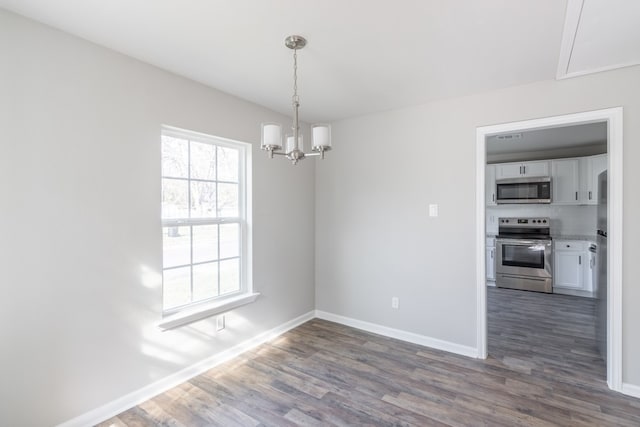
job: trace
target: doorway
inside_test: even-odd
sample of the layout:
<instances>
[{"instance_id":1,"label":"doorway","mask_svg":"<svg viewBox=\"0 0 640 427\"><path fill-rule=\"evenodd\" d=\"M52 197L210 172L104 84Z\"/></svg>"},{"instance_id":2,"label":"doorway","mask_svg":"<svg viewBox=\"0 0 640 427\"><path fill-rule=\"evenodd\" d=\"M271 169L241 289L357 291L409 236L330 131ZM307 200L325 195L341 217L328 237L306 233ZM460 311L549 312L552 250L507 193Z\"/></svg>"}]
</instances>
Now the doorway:
<instances>
[{"instance_id":1,"label":"doorway","mask_svg":"<svg viewBox=\"0 0 640 427\"><path fill-rule=\"evenodd\" d=\"M488 357L487 334L487 297L485 256L486 256L485 166L487 161L487 137L500 134L524 132L591 123L607 123L607 133L608 207L608 237L607 276L608 292L607 309L607 383L610 389L620 392L622 387L622 298L622 181L623 171L622 152L623 148L622 129L623 111L621 107L607 109L482 127L477 128L476 201L477 234L476 238L477 314L477 346L479 359Z\"/></svg>"}]
</instances>

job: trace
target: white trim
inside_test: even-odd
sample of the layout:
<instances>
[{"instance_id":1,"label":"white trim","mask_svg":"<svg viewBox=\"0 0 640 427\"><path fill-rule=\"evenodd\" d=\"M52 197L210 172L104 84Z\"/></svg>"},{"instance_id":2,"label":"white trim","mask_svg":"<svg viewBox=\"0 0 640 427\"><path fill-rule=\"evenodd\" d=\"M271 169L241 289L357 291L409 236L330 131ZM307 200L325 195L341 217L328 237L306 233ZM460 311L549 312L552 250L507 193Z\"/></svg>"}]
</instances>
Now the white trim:
<instances>
[{"instance_id":1,"label":"white trim","mask_svg":"<svg viewBox=\"0 0 640 427\"><path fill-rule=\"evenodd\" d=\"M81 427L98 424L151 398L193 378L220 364L230 360L264 343L269 341L294 328L314 318L314 310L262 333L231 348L211 356L184 369L155 382L86 413L58 425L57 427Z\"/></svg>"},{"instance_id":2,"label":"white trim","mask_svg":"<svg viewBox=\"0 0 640 427\"><path fill-rule=\"evenodd\" d=\"M623 247L623 111L621 107L608 112L608 205L607 270L608 274L607 281L608 285L607 306L608 319L607 326L607 381L610 388L617 391L622 390L622 331L623 327L622 314L622 284L623 280L622 269Z\"/></svg>"},{"instance_id":3,"label":"white trim","mask_svg":"<svg viewBox=\"0 0 640 427\"><path fill-rule=\"evenodd\" d=\"M558 80L572 78L592 74L623 68L635 66L640 65L640 61L630 61L628 62L622 63L593 68L576 71L570 73L566 73L565 75L556 77Z\"/></svg>"},{"instance_id":4,"label":"white trim","mask_svg":"<svg viewBox=\"0 0 640 427\"><path fill-rule=\"evenodd\" d=\"M217 300L208 304L195 304L184 310L172 315L164 317L162 321L157 326L163 330L167 330L182 326L216 315L224 313L244 305L254 302L261 293L244 293L228 299Z\"/></svg>"},{"instance_id":5,"label":"white trim","mask_svg":"<svg viewBox=\"0 0 640 427\"><path fill-rule=\"evenodd\" d=\"M640 386L632 384L626 383L622 383L621 390L622 393L633 397L640 398Z\"/></svg>"},{"instance_id":6,"label":"white trim","mask_svg":"<svg viewBox=\"0 0 640 427\"><path fill-rule=\"evenodd\" d=\"M478 130L476 140L476 156L478 165L483 165L476 168L476 230L477 236L482 236L482 238L476 238L476 297L477 305L476 328L476 345L478 358L486 359L488 355L487 342L486 338L487 334L487 318L486 297L487 293L486 284L486 220L485 215L486 205L485 185L486 173L486 162L485 135Z\"/></svg>"},{"instance_id":7,"label":"white trim","mask_svg":"<svg viewBox=\"0 0 640 427\"><path fill-rule=\"evenodd\" d=\"M561 79L569 77L568 70L578 28L580 21L584 0L568 0L565 15L565 20L558 62L558 66L556 76L557 79Z\"/></svg>"},{"instance_id":8,"label":"white trim","mask_svg":"<svg viewBox=\"0 0 640 427\"><path fill-rule=\"evenodd\" d=\"M505 132L513 132L598 122L608 123L608 236L608 306L607 383L612 390L622 391L622 297L623 211L623 107L605 109L525 121L478 127L476 133L477 152L476 159L476 195L477 199L476 208L477 225L476 230L477 338L479 357L486 357L487 340L486 319L486 293L484 269L485 259L485 209L484 202L486 137L492 135Z\"/></svg>"},{"instance_id":9,"label":"white trim","mask_svg":"<svg viewBox=\"0 0 640 427\"><path fill-rule=\"evenodd\" d=\"M323 311L316 310L316 317L325 320L330 321L384 336L432 348L470 357L478 358L478 354L475 348L454 343L397 329L392 328L339 315Z\"/></svg>"}]
</instances>

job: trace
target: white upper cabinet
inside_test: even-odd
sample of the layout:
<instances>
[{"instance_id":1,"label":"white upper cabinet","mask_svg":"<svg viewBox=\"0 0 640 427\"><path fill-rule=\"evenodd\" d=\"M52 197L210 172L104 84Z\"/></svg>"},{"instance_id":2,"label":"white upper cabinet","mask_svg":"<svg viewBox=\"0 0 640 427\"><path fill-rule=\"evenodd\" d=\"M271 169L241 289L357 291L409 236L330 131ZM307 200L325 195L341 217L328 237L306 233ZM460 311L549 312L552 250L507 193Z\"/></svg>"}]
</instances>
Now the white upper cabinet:
<instances>
[{"instance_id":1,"label":"white upper cabinet","mask_svg":"<svg viewBox=\"0 0 640 427\"><path fill-rule=\"evenodd\" d=\"M491 206L496 205L496 170L495 165L486 165L485 170L485 191L486 205Z\"/></svg>"},{"instance_id":2,"label":"white upper cabinet","mask_svg":"<svg viewBox=\"0 0 640 427\"><path fill-rule=\"evenodd\" d=\"M598 175L603 171L607 170L608 160L607 154L598 155L581 158L580 167L580 198L581 204L596 205L598 201Z\"/></svg>"},{"instance_id":3,"label":"white upper cabinet","mask_svg":"<svg viewBox=\"0 0 640 427\"><path fill-rule=\"evenodd\" d=\"M496 179L518 178L523 177L547 177L550 175L549 170L549 161L536 161L534 162L522 162L498 164L496 165Z\"/></svg>"},{"instance_id":4,"label":"white upper cabinet","mask_svg":"<svg viewBox=\"0 0 640 427\"><path fill-rule=\"evenodd\" d=\"M556 204L579 204L580 184L580 160L575 158L573 159L552 160L552 202Z\"/></svg>"},{"instance_id":5,"label":"white upper cabinet","mask_svg":"<svg viewBox=\"0 0 640 427\"><path fill-rule=\"evenodd\" d=\"M529 162L523 163L523 167L524 175L522 176L529 177L547 177L550 175L549 170L550 165L548 161L540 161L536 162Z\"/></svg>"}]
</instances>

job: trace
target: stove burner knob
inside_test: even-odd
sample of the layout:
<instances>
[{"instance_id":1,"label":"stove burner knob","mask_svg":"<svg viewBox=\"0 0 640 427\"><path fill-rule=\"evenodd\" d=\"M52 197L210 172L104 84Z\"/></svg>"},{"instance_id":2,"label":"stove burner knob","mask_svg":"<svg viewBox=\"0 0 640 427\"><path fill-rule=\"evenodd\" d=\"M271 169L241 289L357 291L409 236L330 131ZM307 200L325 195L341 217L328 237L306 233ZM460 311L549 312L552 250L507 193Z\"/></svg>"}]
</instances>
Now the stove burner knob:
<instances>
[{"instance_id":1,"label":"stove burner knob","mask_svg":"<svg viewBox=\"0 0 640 427\"><path fill-rule=\"evenodd\" d=\"M547 223L547 220L543 220L543 223Z\"/></svg>"}]
</instances>

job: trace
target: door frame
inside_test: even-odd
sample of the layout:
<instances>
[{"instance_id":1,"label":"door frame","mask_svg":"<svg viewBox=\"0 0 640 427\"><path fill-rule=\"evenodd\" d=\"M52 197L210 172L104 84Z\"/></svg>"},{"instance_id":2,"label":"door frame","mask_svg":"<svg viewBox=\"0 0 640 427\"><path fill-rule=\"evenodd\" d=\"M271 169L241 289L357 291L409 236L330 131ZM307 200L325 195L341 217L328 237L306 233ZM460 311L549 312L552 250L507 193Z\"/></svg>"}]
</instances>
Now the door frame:
<instances>
[{"instance_id":1,"label":"door frame","mask_svg":"<svg viewBox=\"0 0 640 427\"><path fill-rule=\"evenodd\" d=\"M607 318L607 383L610 389L622 392L622 266L623 244L623 107L604 109L529 120L477 127L476 132L476 217L477 221L476 233L477 319L477 331L476 340L478 357L483 359L488 357L487 338L487 297L485 263L486 225L485 211L486 207L485 191L486 140L487 136L508 132L516 132L600 122L607 122L608 184L608 236L607 277L608 285Z\"/></svg>"}]
</instances>

